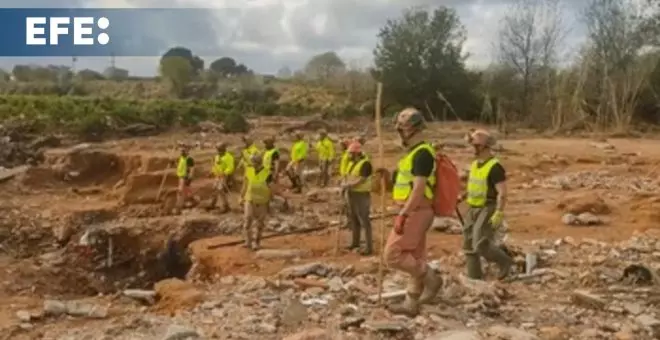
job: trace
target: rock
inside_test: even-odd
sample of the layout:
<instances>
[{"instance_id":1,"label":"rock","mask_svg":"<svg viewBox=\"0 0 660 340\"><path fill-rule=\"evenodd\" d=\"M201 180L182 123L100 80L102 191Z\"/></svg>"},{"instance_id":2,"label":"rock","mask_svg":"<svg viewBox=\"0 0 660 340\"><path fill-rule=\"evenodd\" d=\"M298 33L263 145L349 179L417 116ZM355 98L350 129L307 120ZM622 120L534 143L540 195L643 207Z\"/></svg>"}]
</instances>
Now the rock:
<instances>
[{"instance_id":1,"label":"rock","mask_svg":"<svg viewBox=\"0 0 660 340\"><path fill-rule=\"evenodd\" d=\"M57 316L62 315L67 313L67 307L65 303L57 300L45 300L43 306L44 314L53 316Z\"/></svg>"},{"instance_id":2,"label":"rock","mask_svg":"<svg viewBox=\"0 0 660 340\"><path fill-rule=\"evenodd\" d=\"M199 339L200 337L199 333L194 329L187 327L179 325L174 324L169 326L163 339L164 340L186 340Z\"/></svg>"},{"instance_id":3,"label":"rock","mask_svg":"<svg viewBox=\"0 0 660 340\"><path fill-rule=\"evenodd\" d=\"M157 295L155 291L151 290L132 289L128 289L123 291L123 295L131 298L137 300L148 303L149 304L154 304L155 302L156 295Z\"/></svg>"},{"instance_id":4,"label":"rock","mask_svg":"<svg viewBox=\"0 0 660 340\"><path fill-rule=\"evenodd\" d=\"M635 339L635 335L630 332L626 331L620 331L614 334L614 338L617 340L633 340Z\"/></svg>"},{"instance_id":5,"label":"rock","mask_svg":"<svg viewBox=\"0 0 660 340\"><path fill-rule=\"evenodd\" d=\"M652 328L659 327L660 325L660 320L657 319L651 315L647 314L638 315L635 319L640 325L646 328Z\"/></svg>"},{"instance_id":6,"label":"rock","mask_svg":"<svg viewBox=\"0 0 660 340\"><path fill-rule=\"evenodd\" d=\"M446 331L434 334L425 338L425 340L481 340L483 339L480 334L476 331L472 330L453 330L449 331Z\"/></svg>"},{"instance_id":7,"label":"rock","mask_svg":"<svg viewBox=\"0 0 660 340\"><path fill-rule=\"evenodd\" d=\"M577 216L573 214L569 213L562 215L562 223L566 225L576 225L578 222Z\"/></svg>"},{"instance_id":8,"label":"rock","mask_svg":"<svg viewBox=\"0 0 660 340\"><path fill-rule=\"evenodd\" d=\"M283 340L331 340L330 336L327 330L319 328L311 328L313 329L308 329L300 331L294 334L284 337Z\"/></svg>"},{"instance_id":9,"label":"rock","mask_svg":"<svg viewBox=\"0 0 660 340\"><path fill-rule=\"evenodd\" d=\"M489 328L487 333L492 336L496 339L519 340L540 340L540 338L532 334L525 331L514 328L497 325Z\"/></svg>"},{"instance_id":10,"label":"rock","mask_svg":"<svg viewBox=\"0 0 660 340\"><path fill-rule=\"evenodd\" d=\"M556 326L549 327L543 327L539 329L539 335L545 340L566 340L570 338L570 333L566 330Z\"/></svg>"},{"instance_id":11,"label":"rock","mask_svg":"<svg viewBox=\"0 0 660 340\"><path fill-rule=\"evenodd\" d=\"M629 313L636 316L637 315L641 314L644 310L643 306L640 305L640 304L629 302L623 304L623 308Z\"/></svg>"},{"instance_id":12,"label":"rock","mask_svg":"<svg viewBox=\"0 0 660 340\"><path fill-rule=\"evenodd\" d=\"M363 327L373 332L399 332L407 330L407 328L405 324L397 322L380 321L376 322L372 322L364 323Z\"/></svg>"},{"instance_id":13,"label":"rock","mask_svg":"<svg viewBox=\"0 0 660 340\"><path fill-rule=\"evenodd\" d=\"M263 249L256 252L256 257L262 259L291 259L296 258L303 257L307 252L301 249Z\"/></svg>"},{"instance_id":14,"label":"rock","mask_svg":"<svg viewBox=\"0 0 660 340\"><path fill-rule=\"evenodd\" d=\"M360 327L361 324L365 322L365 318L363 317L357 316L359 317L350 317L343 319L340 323L340 329L345 330L346 330L351 327Z\"/></svg>"},{"instance_id":15,"label":"rock","mask_svg":"<svg viewBox=\"0 0 660 340\"><path fill-rule=\"evenodd\" d=\"M577 217L579 224L588 226L601 225L605 222L600 217L588 212L580 213Z\"/></svg>"},{"instance_id":16,"label":"rock","mask_svg":"<svg viewBox=\"0 0 660 340\"><path fill-rule=\"evenodd\" d=\"M310 263L296 266L288 267L282 270L278 275L282 277L293 278L299 277L303 277L314 274L320 276L326 276L330 270L323 264L318 262L314 262Z\"/></svg>"},{"instance_id":17,"label":"rock","mask_svg":"<svg viewBox=\"0 0 660 340\"><path fill-rule=\"evenodd\" d=\"M341 278L337 276L336 276L326 282L328 287L331 292L338 292L342 290L344 285L344 284Z\"/></svg>"},{"instance_id":18,"label":"rock","mask_svg":"<svg viewBox=\"0 0 660 340\"><path fill-rule=\"evenodd\" d=\"M294 326L308 319L308 311L306 306L296 299L292 299L289 303L285 308L281 317L282 323L287 326Z\"/></svg>"},{"instance_id":19,"label":"rock","mask_svg":"<svg viewBox=\"0 0 660 340\"><path fill-rule=\"evenodd\" d=\"M572 301L577 304L587 308L598 309L602 309L606 306L607 302L603 299L598 296L583 290L575 290L571 297Z\"/></svg>"},{"instance_id":20,"label":"rock","mask_svg":"<svg viewBox=\"0 0 660 340\"><path fill-rule=\"evenodd\" d=\"M381 296L381 297L383 301L388 300L394 300L399 299L403 297L407 294L407 290L403 289L405 290L400 290L388 292L383 292ZM373 302L377 302L378 300L378 294L375 294L370 296L367 298Z\"/></svg>"},{"instance_id":21,"label":"rock","mask_svg":"<svg viewBox=\"0 0 660 340\"><path fill-rule=\"evenodd\" d=\"M17 318L22 322L27 322L31 321L32 318L30 313L29 312L24 310L19 310L21 311L17 311L16 314Z\"/></svg>"},{"instance_id":22,"label":"rock","mask_svg":"<svg viewBox=\"0 0 660 340\"><path fill-rule=\"evenodd\" d=\"M66 314L73 316L86 317L96 319L100 319L108 317L108 309L105 307L98 306L94 304L78 301L70 301L66 303Z\"/></svg>"}]
</instances>

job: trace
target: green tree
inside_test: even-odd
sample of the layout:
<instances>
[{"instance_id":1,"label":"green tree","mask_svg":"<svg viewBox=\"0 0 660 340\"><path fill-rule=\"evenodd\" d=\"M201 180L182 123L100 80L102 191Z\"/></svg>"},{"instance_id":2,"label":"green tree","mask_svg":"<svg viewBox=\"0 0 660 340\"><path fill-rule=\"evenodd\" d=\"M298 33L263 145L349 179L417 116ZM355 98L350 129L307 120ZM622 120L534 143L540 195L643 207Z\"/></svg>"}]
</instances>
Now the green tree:
<instances>
[{"instance_id":1,"label":"green tree","mask_svg":"<svg viewBox=\"0 0 660 340\"><path fill-rule=\"evenodd\" d=\"M164 59L170 57L180 57L188 61L191 66L191 73L194 75L200 74L204 69L204 61L199 57L194 55L190 49L183 47L173 47L168 50L161 58L161 65L163 60Z\"/></svg>"},{"instance_id":2,"label":"green tree","mask_svg":"<svg viewBox=\"0 0 660 340\"><path fill-rule=\"evenodd\" d=\"M189 60L183 57L175 56L164 58L161 59L160 68L160 74L171 86L174 93L179 97L183 96L185 87L189 84L193 77L193 73L194 69Z\"/></svg>"},{"instance_id":3,"label":"green tree","mask_svg":"<svg viewBox=\"0 0 660 340\"><path fill-rule=\"evenodd\" d=\"M455 10L442 6L431 12L419 9L406 10L402 17L396 20L388 20L378 35L378 43L374 53L375 68L372 72L375 78L383 83L384 98L388 98L397 104L405 106L411 105L426 111L428 120L445 116L448 112L468 118L474 118L479 112L479 105L473 90L477 80L468 73L465 67L466 55L462 52L466 33Z\"/></svg>"},{"instance_id":4,"label":"green tree","mask_svg":"<svg viewBox=\"0 0 660 340\"><path fill-rule=\"evenodd\" d=\"M86 81L95 80L102 80L106 78L100 73L96 71L89 69L83 69L76 74L76 78L80 80Z\"/></svg>"},{"instance_id":5,"label":"green tree","mask_svg":"<svg viewBox=\"0 0 660 340\"><path fill-rule=\"evenodd\" d=\"M346 65L342 60L335 52L329 51L312 57L307 63L304 70L306 76L314 80L318 80L324 82L326 81L335 75L342 73L346 71Z\"/></svg>"},{"instance_id":6,"label":"green tree","mask_svg":"<svg viewBox=\"0 0 660 340\"><path fill-rule=\"evenodd\" d=\"M223 57L218 59L217 59L210 64L209 69L216 74L223 77L227 77L231 75L235 72L237 65L236 61L232 58L228 57Z\"/></svg>"}]
</instances>

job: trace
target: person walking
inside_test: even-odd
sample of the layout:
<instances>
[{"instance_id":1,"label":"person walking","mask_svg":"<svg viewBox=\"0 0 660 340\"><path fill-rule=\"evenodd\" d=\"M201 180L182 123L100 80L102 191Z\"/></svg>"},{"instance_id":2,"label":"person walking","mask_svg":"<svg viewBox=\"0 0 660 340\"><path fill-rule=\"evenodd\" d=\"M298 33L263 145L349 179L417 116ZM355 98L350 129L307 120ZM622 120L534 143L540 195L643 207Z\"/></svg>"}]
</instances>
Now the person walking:
<instances>
[{"instance_id":1,"label":"person walking","mask_svg":"<svg viewBox=\"0 0 660 340\"><path fill-rule=\"evenodd\" d=\"M466 202L469 207L464 220L463 233L463 248L466 258L467 276L473 279L483 279L481 261L482 257L488 261L496 264L499 268L498 280L502 280L507 277L514 262L510 256L494 243L495 232L503 225L503 212L505 208L507 198L506 171L492 151L492 147L496 144L495 138L485 130L476 130L468 135L468 141L473 146L475 158L471 165L467 183Z\"/></svg>"},{"instance_id":2,"label":"person walking","mask_svg":"<svg viewBox=\"0 0 660 340\"><path fill-rule=\"evenodd\" d=\"M394 226L389 235L385 248L384 259L389 267L408 273L410 277L406 297L403 303L389 306L390 312L412 316L417 315L421 304L429 301L436 295L442 284L441 278L427 263L427 253L426 244L427 232L433 222L434 214L432 202L434 195L433 188L435 184L435 151L429 142L424 139L422 132L426 126L423 116L416 108L406 108L397 115L395 126L406 152L400 160L394 177L393 198L400 210L394 221Z\"/></svg>"},{"instance_id":3,"label":"person walking","mask_svg":"<svg viewBox=\"0 0 660 340\"><path fill-rule=\"evenodd\" d=\"M318 155L320 173L317 184L321 187L325 187L329 184L330 178L330 168L333 161L335 157L335 147L333 142L328 136L326 130L319 130L319 139L315 146L316 151Z\"/></svg>"}]
</instances>

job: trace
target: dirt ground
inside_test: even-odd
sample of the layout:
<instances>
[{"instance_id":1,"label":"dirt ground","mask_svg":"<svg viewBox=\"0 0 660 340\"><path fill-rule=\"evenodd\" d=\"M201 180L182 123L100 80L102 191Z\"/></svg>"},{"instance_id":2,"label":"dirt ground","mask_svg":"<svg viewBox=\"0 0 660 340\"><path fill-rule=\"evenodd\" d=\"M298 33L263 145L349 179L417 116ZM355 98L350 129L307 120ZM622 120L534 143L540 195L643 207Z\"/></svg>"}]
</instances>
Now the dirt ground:
<instances>
[{"instance_id":1,"label":"dirt ground","mask_svg":"<svg viewBox=\"0 0 660 340\"><path fill-rule=\"evenodd\" d=\"M189 326L198 329L214 326L215 331L204 332L206 338L226 339L259 334L265 339L281 339L295 330L308 332L308 337L286 339L323 339L314 330L332 328L321 313L293 328L281 319L273 329L229 330L228 317L206 320L198 315L210 302L209 294L219 294L218 284L234 293L246 278L267 277L266 285L273 285L271 279L293 265L316 262L374 277L378 257L368 258L345 252L335 255L334 226L340 222L340 196L331 190L319 191L312 176L303 195L288 193L293 212L272 214L267 231L273 233L322 226L322 231L265 239L263 248L300 251L297 256L261 256L235 245L209 250L212 245L239 240L242 220L235 191L230 199L233 211L225 216L196 206L177 216L171 214L176 183L170 163L177 155L172 146L181 139L195 144L196 176L193 186L203 205L211 197L213 180L207 176L216 141L228 141L235 152L240 148L240 135L181 134L115 141L98 144L69 145L46 151L44 164L24 169L0 181L0 266L4 271L0 285L0 339L169 339L152 330L175 322L161 318L144 327L136 317L153 314L153 318L175 317L202 323ZM657 139L544 138L520 132L501 140L498 155L507 171L511 193L505 216L509 230L507 242L524 254L547 244L573 244L576 248L551 267L570 266L571 272L592 271L603 266L620 270L635 260L648 259L653 267L660 259L660 241L650 245L649 250L612 266L597 262L584 264L574 257L611 256L609 247L640 237L651 240L660 233L660 149ZM578 330L595 339L651 339L658 326L651 321L660 319L660 302L647 299L644 311L622 317L617 327L583 321L582 316L599 317L598 310L574 311L577 323L544 324L542 314L529 322L520 309L545 310L569 303L573 288L602 289L602 284L583 282L589 278L568 278L574 284L554 285L554 291L538 292L546 283L511 283L507 289L515 292L515 298L494 317L481 310L488 322L442 314L427 313L423 322L415 318L405 331L361 325L329 338L366 339L375 338L434 339L433 332L463 328L478 329L499 324L522 329L540 339L574 339ZM447 272L459 278L462 267L460 251L461 238L455 227L429 231L429 258L438 259ZM430 140L443 142L445 150L462 169L470 162L472 152L460 139L469 126L458 124L433 124L428 132ZM185 281L160 281L173 275L160 267L168 239L176 240L183 253L189 245L191 262L180 267L193 269ZM52 317L43 305L45 300L83 301L108 307L108 315ZM392 170L401 154L394 131L385 130L382 161L378 155L379 143L371 131L365 149L373 158L376 166ZM259 139L267 135L278 135L278 146L288 150L292 138L282 131L297 122L273 118L257 121L252 136ZM143 306L121 295L127 287L156 291L159 299ZM331 136L351 137L364 132L359 124L340 124ZM390 231L390 218L376 218L373 222L377 242ZM378 191L373 193L373 214L391 210L389 193L382 208ZM78 242L87 231L99 238L92 254ZM227 300L223 303L241 305L241 312L228 312L235 318L250 318L250 303ZM573 225L566 220L584 213L596 219L591 226ZM371 305L369 317L389 318L385 309ZM653 320L640 326L634 317L641 314ZM658 284L644 295L660 297ZM501 339L529 339L501 334ZM342 231L342 244L347 242L348 232ZM316 131L304 131L313 139ZM444 324L435 318L454 321ZM569 266L570 259L581 264ZM599 244L592 252L589 244ZM306 280L319 280L320 274Z\"/></svg>"}]
</instances>

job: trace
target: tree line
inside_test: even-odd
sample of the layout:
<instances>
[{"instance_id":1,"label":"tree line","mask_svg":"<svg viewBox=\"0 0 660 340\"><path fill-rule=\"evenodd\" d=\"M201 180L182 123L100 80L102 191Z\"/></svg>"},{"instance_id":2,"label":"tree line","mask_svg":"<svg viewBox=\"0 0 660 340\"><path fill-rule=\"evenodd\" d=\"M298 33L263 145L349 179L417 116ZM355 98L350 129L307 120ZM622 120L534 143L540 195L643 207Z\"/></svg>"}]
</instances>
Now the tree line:
<instances>
[{"instance_id":1,"label":"tree line","mask_svg":"<svg viewBox=\"0 0 660 340\"><path fill-rule=\"evenodd\" d=\"M627 130L631 125L641 122L660 123L660 54L657 48L660 44L660 0L648 0L642 5L635 5L629 0L590 0L579 18L588 31L585 40L579 48L569 47L567 39L574 24L569 21L563 0L515 0L501 20L493 50L496 57L490 65L476 69L466 66L467 54L464 48L467 32L455 10L442 5L431 10L415 8L404 11L400 17L389 19L378 32L372 67L366 68L346 63L335 52L329 51L314 56L298 71L283 67L274 77L287 81L318 85L344 92L354 104L373 102L376 81L384 83L384 112L391 113L410 105L420 108L430 120L477 120L498 124L504 131L513 125L523 125L541 130L566 131L574 129L608 129ZM175 96L184 96L189 83L197 81L217 84L220 80L258 77L250 68L229 57L222 57L205 66L203 60L186 47L174 47L160 58L160 77L170 85ZM14 74L28 74L37 79L67 72L57 67L27 71L16 66ZM116 79L120 71L113 77L84 70L84 79Z\"/></svg>"}]
</instances>

